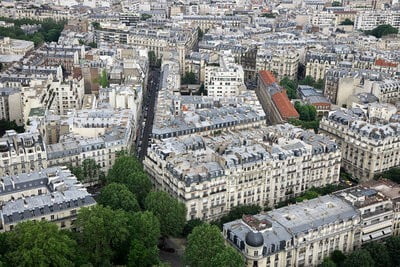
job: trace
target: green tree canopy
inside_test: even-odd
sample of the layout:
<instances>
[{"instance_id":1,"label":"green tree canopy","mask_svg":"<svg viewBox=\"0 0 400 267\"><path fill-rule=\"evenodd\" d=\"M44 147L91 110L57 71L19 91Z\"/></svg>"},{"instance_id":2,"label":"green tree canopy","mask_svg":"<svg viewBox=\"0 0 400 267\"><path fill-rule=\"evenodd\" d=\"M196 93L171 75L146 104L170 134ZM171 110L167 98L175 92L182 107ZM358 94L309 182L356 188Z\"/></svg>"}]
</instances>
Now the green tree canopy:
<instances>
[{"instance_id":1,"label":"green tree canopy","mask_svg":"<svg viewBox=\"0 0 400 267\"><path fill-rule=\"evenodd\" d=\"M110 183L102 189L98 199L98 203L104 205L102 206L107 206L114 210L119 209L129 212L135 212L140 211L140 207L138 202L135 196L128 188L128 187L123 184L114 183Z\"/></svg>"},{"instance_id":2,"label":"green tree canopy","mask_svg":"<svg viewBox=\"0 0 400 267\"><path fill-rule=\"evenodd\" d=\"M135 158L130 156L119 156L116 160L113 166L109 171L106 179L108 183L113 183L111 182L120 183L126 185L130 191L134 194L139 202L139 204L143 206L145 198L152 188L152 185L147 175L144 171L142 166L139 161Z\"/></svg>"},{"instance_id":3,"label":"green tree canopy","mask_svg":"<svg viewBox=\"0 0 400 267\"><path fill-rule=\"evenodd\" d=\"M181 80L182 82L182 84L195 84L197 82L195 74L192 72L186 72L184 76L183 76Z\"/></svg>"},{"instance_id":4,"label":"green tree canopy","mask_svg":"<svg viewBox=\"0 0 400 267\"><path fill-rule=\"evenodd\" d=\"M109 85L108 75L105 69L103 69L100 76L99 83L100 84L102 88L107 88Z\"/></svg>"},{"instance_id":5,"label":"green tree canopy","mask_svg":"<svg viewBox=\"0 0 400 267\"><path fill-rule=\"evenodd\" d=\"M393 237L389 237L386 241L386 245L387 251L389 255L392 262L392 266L400 266L400 237L398 236L391 236Z\"/></svg>"},{"instance_id":6,"label":"green tree canopy","mask_svg":"<svg viewBox=\"0 0 400 267\"><path fill-rule=\"evenodd\" d=\"M59 21L52 19L38 20L25 18L21 19L16 19L5 17L0 17L0 20L3 21L14 23L14 27L0 27L0 36L3 36L18 39L30 41L34 42L36 46L41 44L44 42L50 42L54 41L57 42L66 22L65 20ZM31 25L36 24L40 24L41 26L36 33L29 34L24 32L20 27L25 24Z\"/></svg>"},{"instance_id":7,"label":"green tree canopy","mask_svg":"<svg viewBox=\"0 0 400 267\"><path fill-rule=\"evenodd\" d=\"M0 121L0 137L2 137L5 133L8 130L12 130L12 129L19 133L21 133L25 130L23 126L18 126L15 121L10 121L2 119Z\"/></svg>"},{"instance_id":8,"label":"green tree canopy","mask_svg":"<svg viewBox=\"0 0 400 267\"><path fill-rule=\"evenodd\" d=\"M360 250L356 250L349 255L348 256L344 262L344 267L352 267L357 266L370 267L374 267L375 265L375 263L368 251L364 249L358 249Z\"/></svg>"},{"instance_id":9,"label":"green tree canopy","mask_svg":"<svg viewBox=\"0 0 400 267\"><path fill-rule=\"evenodd\" d=\"M206 267L210 266L210 262L220 253L224 250L225 247L223 238L218 227L211 225L205 223L193 229L193 232L188 236L188 240L187 245L185 252L185 260L188 265L193 266L202 267Z\"/></svg>"},{"instance_id":10,"label":"green tree canopy","mask_svg":"<svg viewBox=\"0 0 400 267\"><path fill-rule=\"evenodd\" d=\"M332 3L332 7L337 7L342 6L342 3L339 1L333 1Z\"/></svg>"},{"instance_id":11,"label":"green tree canopy","mask_svg":"<svg viewBox=\"0 0 400 267\"><path fill-rule=\"evenodd\" d=\"M354 22L351 20L347 18L345 20L340 23L340 25L354 25Z\"/></svg>"},{"instance_id":12,"label":"green tree canopy","mask_svg":"<svg viewBox=\"0 0 400 267\"><path fill-rule=\"evenodd\" d=\"M222 267L220 266L229 267L243 267L245 266L245 262L243 257L233 248L229 246L227 246L213 258L211 259L210 264L209 266L216 267Z\"/></svg>"},{"instance_id":13,"label":"green tree canopy","mask_svg":"<svg viewBox=\"0 0 400 267\"><path fill-rule=\"evenodd\" d=\"M96 266L103 265L108 265L112 263L118 263L122 264L124 259L119 256L123 255L127 255L129 247L131 232L132 216L121 210L115 210L99 205L97 205L90 208L82 208L79 213L76 223L77 227L80 232L78 236L79 245L82 252L92 264Z\"/></svg>"},{"instance_id":14,"label":"green tree canopy","mask_svg":"<svg viewBox=\"0 0 400 267\"><path fill-rule=\"evenodd\" d=\"M391 259L387 249L385 245L381 243L375 242L370 242L363 248L368 251L375 263L375 267L385 267L390 266L391 262Z\"/></svg>"},{"instance_id":15,"label":"green tree canopy","mask_svg":"<svg viewBox=\"0 0 400 267\"><path fill-rule=\"evenodd\" d=\"M203 39L204 33L201 29L200 27L197 28L198 34L198 40L201 41Z\"/></svg>"},{"instance_id":16,"label":"green tree canopy","mask_svg":"<svg viewBox=\"0 0 400 267\"><path fill-rule=\"evenodd\" d=\"M204 223L202 220L198 219L195 219L187 221L184 227L182 234L185 238L186 237L192 232L194 228Z\"/></svg>"},{"instance_id":17,"label":"green tree canopy","mask_svg":"<svg viewBox=\"0 0 400 267\"><path fill-rule=\"evenodd\" d=\"M380 38L386 35L393 34L397 34L399 29L395 28L389 24L382 24L384 25L380 25L375 28L371 30L365 31L365 34L370 35L372 35L378 38Z\"/></svg>"},{"instance_id":18,"label":"green tree canopy","mask_svg":"<svg viewBox=\"0 0 400 267\"><path fill-rule=\"evenodd\" d=\"M335 267L337 266L334 261L329 258L325 258L327 259L324 259L320 266L321 267Z\"/></svg>"},{"instance_id":19,"label":"green tree canopy","mask_svg":"<svg viewBox=\"0 0 400 267\"><path fill-rule=\"evenodd\" d=\"M300 118L299 119L303 121L315 121L316 119L317 112L315 107L312 105L304 105L302 104L298 101L296 101L294 106L298 112L300 116Z\"/></svg>"},{"instance_id":20,"label":"green tree canopy","mask_svg":"<svg viewBox=\"0 0 400 267\"><path fill-rule=\"evenodd\" d=\"M400 168L398 167L396 168L391 168L388 170L382 173L376 175L375 178L377 178L377 179L381 177L384 178L389 179L397 183L400 183Z\"/></svg>"},{"instance_id":21,"label":"green tree canopy","mask_svg":"<svg viewBox=\"0 0 400 267\"><path fill-rule=\"evenodd\" d=\"M5 256L6 259L9 266L73 266L76 253L77 253L77 245L75 241L68 236L66 232L60 231L56 225L50 222L44 221L26 221L18 224L13 231L7 234L8 251Z\"/></svg>"},{"instance_id":22,"label":"green tree canopy","mask_svg":"<svg viewBox=\"0 0 400 267\"><path fill-rule=\"evenodd\" d=\"M135 239L131 242L130 250L128 258L128 266L132 267L153 266L153 264L157 264L158 262L158 249L155 245L155 247L146 247L144 243L141 240Z\"/></svg>"},{"instance_id":23,"label":"green tree canopy","mask_svg":"<svg viewBox=\"0 0 400 267\"><path fill-rule=\"evenodd\" d=\"M76 176L79 181L84 182L95 182L100 181L104 179L104 173L101 169L101 166L93 159L86 159L82 162L82 166L68 166L72 173Z\"/></svg>"},{"instance_id":24,"label":"green tree canopy","mask_svg":"<svg viewBox=\"0 0 400 267\"><path fill-rule=\"evenodd\" d=\"M296 81L291 80L287 77L284 77L280 82L280 86L282 86L287 92L288 98L291 99L296 99L297 97L297 87L298 85Z\"/></svg>"},{"instance_id":25,"label":"green tree canopy","mask_svg":"<svg viewBox=\"0 0 400 267\"><path fill-rule=\"evenodd\" d=\"M141 13L140 20L144 20L143 21L151 18L152 16L149 14L147 14L143 13L142 15Z\"/></svg>"},{"instance_id":26,"label":"green tree canopy","mask_svg":"<svg viewBox=\"0 0 400 267\"><path fill-rule=\"evenodd\" d=\"M100 29L100 23L96 21L92 22L92 24L93 28L97 30L98 29Z\"/></svg>"},{"instance_id":27,"label":"green tree canopy","mask_svg":"<svg viewBox=\"0 0 400 267\"><path fill-rule=\"evenodd\" d=\"M133 222L133 229L135 229L132 236L132 241L128 258L128 266L152 266L158 263L158 250L157 246L160 235L160 224L157 218L150 212L146 211L147 212L139 212L134 215Z\"/></svg>"},{"instance_id":28,"label":"green tree canopy","mask_svg":"<svg viewBox=\"0 0 400 267\"><path fill-rule=\"evenodd\" d=\"M162 236L177 236L181 234L186 221L186 209L185 205L169 195L168 193L159 191L153 191L148 194L145 200L145 206L146 210L150 211L159 219L160 223L161 232Z\"/></svg>"},{"instance_id":29,"label":"green tree canopy","mask_svg":"<svg viewBox=\"0 0 400 267\"><path fill-rule=\"evenodd\" d=\"M342 251L338 250L334 250L331 255L331 257L330 257L335 264L339 266L341 266L345 260L346 258L346 257L343 253Z\"/></svg>"}]
</instances>

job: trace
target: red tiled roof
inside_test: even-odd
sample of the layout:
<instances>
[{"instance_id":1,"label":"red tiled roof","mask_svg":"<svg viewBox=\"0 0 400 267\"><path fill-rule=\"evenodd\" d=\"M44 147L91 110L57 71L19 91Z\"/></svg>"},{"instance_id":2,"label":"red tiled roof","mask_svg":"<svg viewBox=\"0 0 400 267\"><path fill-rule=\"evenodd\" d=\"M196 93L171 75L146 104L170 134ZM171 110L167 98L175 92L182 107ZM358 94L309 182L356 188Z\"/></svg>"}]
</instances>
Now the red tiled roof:
<instances>
[{"instance_id":1,"label":"red tiled roof","mask_svg":"<svg viewBox=\"0 0 400 267\"><path fill-rule=\"evenodd\" d=\"M274 76L270 71L262 70L263 71L259 71L259 75L263 81L264 83L264 84L268 85L274 83L276 83L276 80Z\"/></svg>"},{"instance_id":2,"label":"red tiled roof","mask_svg":"<svg viewBox=\"0 0 400 267\"><path fill-rule=\"evenodd\" d=\"M383 59L378 59L375 61L375 65L385 67L395 67L399 64L396 63L394 63L392 62L386 61Z\"/></svg>"},{"instance_id":3,"label":"red tiled roof","mask_svg":"<svg viewBox=\"0 0 400 267\"><path fill-rule=\"evenodd\" d=\"M273 95L272 94L272 99L283 119L295 118L299 118L299 115L297 111L289 100L287 96L285 91L281 91L283 92L278 92Z\"/></svg>"}]
</instances>

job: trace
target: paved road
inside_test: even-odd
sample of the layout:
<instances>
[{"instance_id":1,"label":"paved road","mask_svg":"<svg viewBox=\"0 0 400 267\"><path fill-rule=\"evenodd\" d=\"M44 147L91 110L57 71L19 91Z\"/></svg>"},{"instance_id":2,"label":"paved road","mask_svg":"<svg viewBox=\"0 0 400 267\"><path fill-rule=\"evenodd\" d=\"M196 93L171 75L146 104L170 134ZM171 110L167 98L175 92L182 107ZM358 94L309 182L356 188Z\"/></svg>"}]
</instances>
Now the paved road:
<instances>
[{"instance_id":1,"label":"paved road","mask_svg":"<svg viewBox=\"0 0 400 267\"><path fill-rule=\"evenodd\" d=\"M136 149L139 160L142 161L146 155L149 142L149 138L152 131L152 127L154 118L154 108L160 81L160 69L154 69L149 71L148 83L147 84L147 90L143 102L143 107L142 114L140 122L138 138L136 144ZM144 122L144 127L142 126Z\"/></svg>"}]
</instances>

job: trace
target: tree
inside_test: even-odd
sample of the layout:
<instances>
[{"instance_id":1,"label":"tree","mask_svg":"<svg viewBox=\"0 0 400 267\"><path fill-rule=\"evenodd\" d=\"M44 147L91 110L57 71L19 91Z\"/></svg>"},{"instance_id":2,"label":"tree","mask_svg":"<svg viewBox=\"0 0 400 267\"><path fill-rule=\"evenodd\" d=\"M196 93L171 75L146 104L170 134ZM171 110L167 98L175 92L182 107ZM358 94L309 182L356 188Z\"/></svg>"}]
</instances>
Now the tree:
<instances>
[{"instance_id":1,"label":"tree","mask_svg":"<svg viewBox=\"0 0 400 267\"><path fill-rule=\"evenodd\" d=\"M99 205L97 205L90 208L82 208L80 211L76 222L77 228L80 233L78 236L79 245L82 252L93 265L109 265L112 263L123 263L125 259L120 255L127 255L129 247L131 233L133 232L131 226L133 220L131 215L121 210L115 210Z\"/></svg>"},{"instance_id":2,"label":"tree","mask_svg":"<svg viewBox=\"0 0 400 267\"><path fill-rule=\"evenodd\" d=\"M157 58L154 51L149 51L148 54L149 65L153 67L157 65Z\"/></svg>"},{"instance_id":3,"label":"tree","mask_svg":"<svg viewBox=\"0 0 400 267\"><path fill-rule=\"evenodd\" d=\"M140 205L143 206L144 204L144 200L151 189L152 185L147 175L143 170L143 168L139 161L135 158L130 156L119 156L116 160L113 166L109 171L106 179L109 184L113 182L117 183L121 183L127 186L130 191L135 195Z\"/></svg>"},{"instance_id":4,"label":"tree","mask_svg":"<svg viewBox=\"0 0 400 267\"><path fill-rule=\"evenodd\" d=\"M204 36L204 32L202 31L200 27L197 28L198 34L198 40L201 41L202 40Z\"/></svg>"},{"instance_id":5,"label":"tree","mask_svg":"<svg viewBox=\"0 0 400 267\"><path fill-rule=\"evenodd\" d=\"M226 247L219 253L213 258L211 259L210 264L209 266L216 267L224 266L227 267L243 267L245 266L245 262L242 256L233 248L229 246L227 247Z\"/></svg>"},{"instance_id":6,"label":"tree","mask_svg":"<svg viewBox=\"0 0 400 267\"><path fill-rule=\"evenodd\" d=\"M203 224L204 222L202 220L198 219L194 219L187 221L184 227L182 234L185 237L187 237L193 230L196 227Z\"/></svg>"},{"instance_id":7,"label":"tree","mask_svg":"<svg viewBox=\"0 0 400 267\"><path fill-rule=\"evenodd\" d=\"M210 266L210 262L220 253L224 250L225 247L223 238L218 227L205 223L193 229L193 232L188 236L188 240L187 245L185 252L185 260L188 265L193 266L202 267L206 267Z\"/></svg>"},{"instance_id":8,"label":"tree","mask_svg":"<svg viewBox=\"0 0 400 267\"><path fill-rule=\"evenodd\" d=\"M133 224L133 229L135 229L132 236L132 241L128 258L128 266L150 266L154 265L158 263L158 250L157 246L160 235L160 224L157 218L150 212L139 212L134 215Z\"/></svg>"},{"instance_id":9,"label":"tree","mask_svg":"<svg viewBox=\"0 0 400 267\"><path fill-rule=\"evenodd\" d=\"M95 42L92 42L88 43L88 47L89 46L92 48L97 48L97 43Z\"/></svg>"},{"instance_id":10,"label":"tree","mask_svg":"<svg viewBox=\"0 0 400 267\"><path fill-rule=\"evenodd\" d=\"M168 193L159 191L153 191L148 194L145 200L145 206L146 210L151 211L157 217L160 222L160 227L162 236L178 236L182 231L186 221L186 208L184 204L180 202L176 199L171 197Z\"/></svg>"},{"instance_id":11,"label":"tree","mask_svg":"<svg viewBox=\"0 0 400 267\"><path fill-rule=\"evenodd\" d=\"M319 79L314 83L314 87L317 89L324 89L325 85L325 83L324 79Z\"/></svg>"},{"instance_id":12,"label":"tree","mask_svg":"<svg viewBox=\"0 0 400 267\"><path fill-rule=\"evenodd\" d=\"M13 231L7 235L8 252L5 256L9 266L73 266L76 253L77 245L75 241L69 237L65 231L60 231L56 225L50 222L44 221L26 221L18 224Z\"/></svg>"},{"instance_id":13,"label":"tree","mask_svg":"<svg viewBox=\"0 0 400 267\"><path fill-rule=\"evenodd\" d=\"M342 251L338 250L334 250L331 255L331 259L336 265L341 266L345 260L346 258L346 257L343 253Z\"/></svg>"},{"instance_id":14,"label":"tree","mask_svg":"<svg viewBox=\"0 0 400 267\"><path fill-rule=\"evenodd\" d=\"M390 266L391 262L391 259L389 255L388 251L385 246L386 245L376 242L370 242L363 248L368 251L375 263L375 267L383 267Z\"/></svg>"},{"instance_id":15,"label":"tree","mask_svg":"<svg viewBox=\"0 0 400 267\"><path fill-rule=\"evenodd\" d=\"M96 22L92 22L92 25L95 30L101 29L100 28L100 23L95 21Z\"/></svg>"},{"instance_id":16,"label":"tree","mask_svg":"<svg viewBox=\"0 0 400 267\"><path fill-rule=\"evenodd\" d=\"M392 266L400 266L400 237L398 236L391 236L393 237L389 237L386 241L386 245L387 251L389 255L392 262Z\"/></svg>"},{"instance_id":17,"label":"tree","mask_svg":"<svg viewBox=\"0 0 400 267\"><path fill-rule=\"evenodd\" d=\"M142 15L141 13L140 20L144 21L151 18L152 16L148 14L143 13Z\"/></svg>"},{"instance_id":18,"label":"tree","mask_svg":"<svg viewBox=\"0 0 400 267\"><path fill-rule=\"evenodd\" d=\"M7 130L12 130L12 129L19 133L21 133L25 131L24 127L22 126L18 126L15 121L9 121L4 119L0 119L0 137L4 135Z\"/></svg>"},{"instance_id":19,"label":"tree","mask_svg":"<svg viewBox=\"0 0 400 267\"><path fill-rule=\"evenodd\" d=\"M262 17L271 18L275 18L276 17L275 14L271 13L265 13L260 16Z\"/></svg>"},{"instance_id":20,"label":"tree","mask_svg":"<svg viewBox=\"0 0 400 267\"><path fill-rule=\"evenodd\" d=\"M332 7L338 7L342 6L342 3L338 1L333 1L332 3Z\"/></svg>"},{"instance_id":21,"label":"tree","mask_svg":"<svg viewBox=\"0 0 400 267\"><path fill-rule=\"evenodd\" d=\"M364 249L360 249L353 252L348 256L344 262L344 267L352 267L357 266L370 267L374 267L375 265L375 263L368 251Z\"/></svg>"},{"instance_id":22,"label":"tree","mask_svg":"<svg viewBox=\"0 0 400 267\"><path fill-rule=\"evenodd\" d=\"M337 266L334 261L329 258L325 258L323 262L321 263L320 267L335 267Z\"/></svg>"},{"instance_id":23,"label":"tree","mask_svg":"<svg viewBox=\"0 0 400 267\"><path fill-rule=\"evenodd\" d=\"M365 34L375 36L376 38L380 38L386 35L393 34L397 34L399 29L395 28L389 24L382 24L384 25L380 25L375 28L371 30L365 31Z\"/></svg>"},{"instance_id":24,"label":"tree","mask_svg":"<svg viewBox=\"0 0 400 267\"><path fill-rule=\"evenodd\" d=\"M287 77L284 77L280 82L280 86L282 86L287 92L287 94L289 99L293 99L297 98L297 82L291 80Z\"/></svg>"},{"instance_id":25,"label":"tree","mask_svg":"<svg viewBox=\"0 0 400 267\"><path fill-rule=\"evenodd\" d=\"M99 84L100 84L102 88L107 88L109 85L108 77L107 73L105 69L103 69L100 77Z\"/></svg>"},{"instance_id":26,"label":"tree","mask_svg":"<svg viewBox=\"0 0 400 267\"><path fill-rule=\"evenodd\" d=\"M315 121L316 119L317 112L315 107L312 105L303 105L298 101L296 101L294 106L295 108L298 112L300 116L299 119L303 121Z\"/></svg>"},{"instance_id":27,"label":"tree","mask_svg":"<svg viewBox=\"0 0 400 267\"><path fill-rule=\"evenodd\" d=\"M60 35L60 32L56 29L52 29L47 32L46 31L45 37L45 41L48 42L57 42Z\"/></svg>"},{"instance_id":28,"label":"tree","mask_svg":"<svg viewBox=\"0 0 400 267\"><path fill-rule=\"evenodd\" d=\"M37 46L46 41L48 42L53 41L57 42L61 32L63 30L66 20L58 21L51 19L46 19L42 21L37 20L33 19L14 19L2 17L1 20L14 23L14 27L0 27L0 36L10 37L11 38L25 40L34 42L36 46ZM41 26L38 31L32 34L26 33L20 28L24 24L30 24L28 25L36 24L40 24Z\"/></svg>"},{"instance_id":29,"label":"tree","mask_svg":"<svg viewBox=\"0 0 400 267\"><path fill-rule=\"evenodd\" d=\"M105 172L101 171L101 165L97 164L95 160L91 159L86 159L82 162L82 166L71 166L70 164L69 168L74 175L76 176L79 181L84 182L94 182L105 179L104 178L104 173Z\"/></svg>"},{"instance_id":30,"label":"tree","mask_svg":"<svg viewBox=\"0 0 400 267\"><path fill-rule=\"evenodd\" d=\"M298 197L296 197L296 202L301 202L305 200L308 200L316 198L319 196L318 192L317 192L313 190L309 190L305 192L305 193Z\"/></svg>"},{"instance_id":31,"label":"tree","mask_svg":"<svg viewBox=\"0 0 400 267\"><path fill-rule=\"evenodd\" d=\"M396 167L398 168L392 168L382 173L376 175L375 178L378 179L382 177L383 178L389 179L397 183L400 183L400 168Z\"/></svg>"},{"instance_id":32,"label":"tree","mask_svg":"<svg viewBox=\"0 0 400 267\"><path fill-rule=\"evenodd\" d=\"M351 20L347 18L345 20L340 23L340 25L354 25L354 22Z\"/></svg>"},{"instance_id":33,"label":"tree","mask_svg":"<svg viewBox=\"0 0 400 267\"><path fill-rule=\"evenodd\" d=\"M306 76L303 80L299 81L299 84L302 85L314 86L315 82L314 78L311 76Z\"/></svg>"},{"instance_id":34,"label":"tree","mask_svg":"<svg viewBox=\"0 0 400 267\"><path fill-rule=\"evenodd\" d=\"M182 78L182 84L195 84L196 82L196 77L194 73L192 72L186 72L184 76Z\"/></svg>"},{"instance_id":35,"label":"tree","mask_svg":"<svg viewBox=\"0 0 400 267\"><path fill-rule=\"evenodd\" d=\"M131 244L130 250L128 258L128 266L136 267L147 266L152 266L158 262L158 251L157 247L146 247L142 241L137 239L134 239Z\"/></svg>"},{"instance_id":36,"label":"tree","mask_svg":"<svg viewBox=\"0 0 400 267\"><path fill-rule=\"evenodd\" d=\"M35 33L32 37L31 41L33 41L36 47L40 45L44 42L44 38L43 34L40 33L40 32L36 32L38 33Z\"/></svg>"},{"instance_id":37,"label":"tree","mask_svg":"<svg viewBox=\"0 0 400 267\"><path fill-rule=\"evenodd\" d=\"M102 206L107 206L115 210L120 209L129 212L135 212L140 211L140 207L136 198L134 194L123 184L114 183L110 183L102 189L98 199L98 203L104 205Z\"/></svg>"}]
</instances>

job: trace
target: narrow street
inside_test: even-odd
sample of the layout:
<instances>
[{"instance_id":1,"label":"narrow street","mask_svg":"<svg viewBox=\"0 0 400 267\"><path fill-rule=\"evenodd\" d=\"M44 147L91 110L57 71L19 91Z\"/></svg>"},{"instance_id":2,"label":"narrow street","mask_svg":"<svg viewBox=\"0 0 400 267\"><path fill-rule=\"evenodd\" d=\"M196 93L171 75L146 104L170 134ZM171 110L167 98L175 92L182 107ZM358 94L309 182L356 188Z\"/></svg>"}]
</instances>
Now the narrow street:
<instances>
[{"instance_id":1,"label":"narrow street","mask_svg":"<svg viewBox=\"0 0 400 267\"><path fill-rule=\"evenodd\" d=\"M136 150L139 160L142 161L147 153L147 148L149 143L149 139L152 131L152 127L154 118L154 108L160 81L160 69L153 69L149 71L149 74L146 94L143 101L143 106L142 115L140 120L139 133L136 144Z\"/></svg>"}]
</instances>

